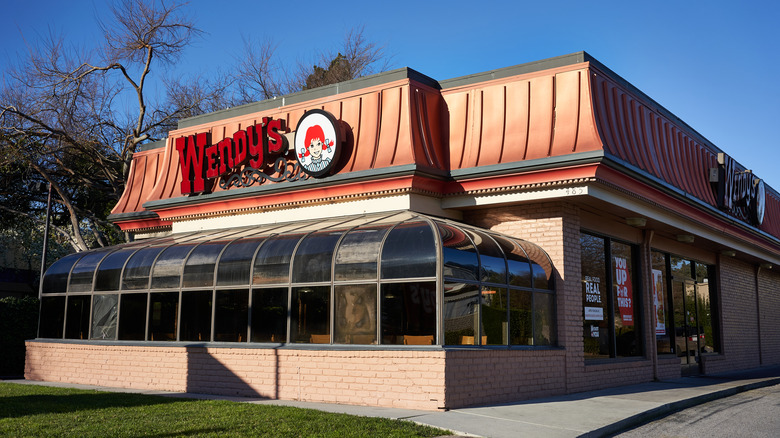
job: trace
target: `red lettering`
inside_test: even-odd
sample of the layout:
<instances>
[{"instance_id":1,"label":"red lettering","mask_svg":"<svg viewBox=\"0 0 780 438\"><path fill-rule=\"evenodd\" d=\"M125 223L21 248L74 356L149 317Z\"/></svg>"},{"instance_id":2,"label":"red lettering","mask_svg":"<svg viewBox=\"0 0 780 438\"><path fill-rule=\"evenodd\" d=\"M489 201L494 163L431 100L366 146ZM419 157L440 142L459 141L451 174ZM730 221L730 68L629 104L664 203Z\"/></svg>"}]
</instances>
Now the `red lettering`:
<instances>
[{"instance_id":1,"label":"red lettering","mask_svg":"<svg viewBox=\"0 0 780 438\"><path fill-rule=\"evenodd\" d=\"M206 156L208 162L208 166L206 169L206 178L214 178L219 176L218 169L219 161L218 150L217 145L211 145L205 148Z\"/></svg>"},{"instance_id":2,"label":"red lettering","mask_svg":"<svg viewBox=\"0 0 780 438\"><path fill-rule=\"evenodd\" d=\"M249 166L255 168L259 168L264 164L263 128L260 126L254 125L248 127L246 131L247 133L247 139L249 158Z\"/></svg>"},{"instance_id":3,"label":"red lettering","mask_svg":"<svg viewBox=\"0 0 780 438\"><path fill-rule=\"evenodd\" d=\"M223 175L227 173L234 168L234 155L233 144L230 138L226 138L217 143L219 158L219 175Z\"/></svg>"},{"instance_id":4,"label":"red lettering","mask_svg":"<svg viewBox=\"0 0 780 438\"><path fill-rule=\"evenodd\" d=\"M188 194L193 192L198 193L204 191L205 187L203 173L203 159L202 151L204 147L208 142L208 133L201 133L196 136L180 137L176 139L176 148L179 152L180 164L182 170L181 193Z\"/></svg>"},{"instance_id":5,"label":"red lettering","mask_svg":"<svg viewBox=\"0 0 780 438\"><path fill-rule=\"evenodd\" d=\"M288 148L286 138L278 131L282 131L285 129L283 120L279 119L275 119L263 118L263 123L266 127L268 142L268 151L269 155L276 155L283 154Z\"/></svg>"},{"instance_id":6,"label":"red lettering","mask_svg":"<svg viewBox=\"0 0 780 438\"><path fill-rule=\"evenodd\" d=\"M233 164L231 165L237 168L245 165L248 159L247 132L244 130L235 132L233 136L234 150L235 154L233 158Z\"/></svg>"}]
</instances>

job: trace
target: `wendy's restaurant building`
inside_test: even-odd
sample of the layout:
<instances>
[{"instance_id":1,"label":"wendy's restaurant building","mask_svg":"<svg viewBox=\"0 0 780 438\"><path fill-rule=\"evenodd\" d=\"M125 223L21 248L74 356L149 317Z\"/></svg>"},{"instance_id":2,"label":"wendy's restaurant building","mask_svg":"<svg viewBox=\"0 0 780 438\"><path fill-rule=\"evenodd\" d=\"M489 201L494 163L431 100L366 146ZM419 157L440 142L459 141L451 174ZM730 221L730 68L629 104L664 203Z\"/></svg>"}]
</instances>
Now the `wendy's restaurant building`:
<instances>
[{"instance_id":1,"label":"wendy's restaurant building","mask_svg":"<svg viewBox=\"0 0 780 438\"><path fill-rule=\"evenodd\" d=\"M406 68L184 120L166 139L136 154L126 189L110 218L137 238L132 243L69 255L50 266L43 280L39 338L27 342L27 379L139 388L436 410L525 399L780 363L780 194L649 97L584 52L439 82Z\"/></svg>"}]
</instances>

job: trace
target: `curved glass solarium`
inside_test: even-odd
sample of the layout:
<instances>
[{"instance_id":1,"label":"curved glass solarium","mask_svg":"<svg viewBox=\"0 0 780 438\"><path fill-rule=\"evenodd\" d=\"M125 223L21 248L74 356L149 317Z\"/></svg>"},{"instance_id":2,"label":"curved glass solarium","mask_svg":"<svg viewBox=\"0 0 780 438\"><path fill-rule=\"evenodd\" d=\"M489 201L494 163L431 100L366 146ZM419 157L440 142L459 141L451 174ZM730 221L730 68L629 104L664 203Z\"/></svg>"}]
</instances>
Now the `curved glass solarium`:
<instances>
[{"instance_id":1,"label":"curved glass solarium","mask_svg":"<svg viewBox=\"0 0 780 438\"><path fill-rule=\"evenodd\" d=\"M550 259L542 249L532 243L458 223L409 212L400 212L174 235L70 255L54 263L44 275L39 338L145 341L425 345L555 345L555 293Z\"/></svg>"}]
</instances>

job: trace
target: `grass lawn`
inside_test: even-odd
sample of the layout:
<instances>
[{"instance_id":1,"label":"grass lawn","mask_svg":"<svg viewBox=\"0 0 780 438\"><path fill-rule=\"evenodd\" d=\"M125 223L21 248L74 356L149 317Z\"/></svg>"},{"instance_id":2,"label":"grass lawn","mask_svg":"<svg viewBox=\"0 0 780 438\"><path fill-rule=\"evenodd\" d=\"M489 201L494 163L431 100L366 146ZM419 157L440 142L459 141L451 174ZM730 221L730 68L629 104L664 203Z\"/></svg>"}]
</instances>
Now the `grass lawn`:
<instances>
[{"instance_id":1,"label":"grass lawn","mask_svg":"<svg viewBox=\"0 0 780 438\"><path fill-rule=\"evenodd\" d=\"M448 434L450 432L405 421L336 414L300 408L209 400L197 400L137 394L114 393L18 384L0 382L0 436L31 436L126 437L225 436L310 437L431 437Z\"/></svg>"}]
</instances>

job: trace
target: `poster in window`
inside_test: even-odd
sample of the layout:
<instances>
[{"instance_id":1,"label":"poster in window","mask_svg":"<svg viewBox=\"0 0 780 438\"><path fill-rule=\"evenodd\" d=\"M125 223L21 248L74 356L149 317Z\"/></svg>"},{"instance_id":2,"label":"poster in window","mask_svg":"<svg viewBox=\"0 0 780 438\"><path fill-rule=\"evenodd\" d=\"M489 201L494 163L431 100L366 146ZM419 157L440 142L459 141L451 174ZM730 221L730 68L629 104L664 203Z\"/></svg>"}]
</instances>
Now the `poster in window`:
<instances>
[{"instance_id":1,"label":"poster in window","mask_svg":"<svg viewBox=\"0 0 780 438\"><path fill-rule=\"evenodd\" d=\"M652 270L653 282L653 296L655 312L655 329L656 335L666 335L665 322L665 313L663 293L663 274L661 270Z\"/></svg>"},{"instance_id":2,"label":"poster in window","mask_svg":"<svg viewBox=\"0 0 780 438\"><path fill-rule=\"evenodd\" d=\"M584 319L594 321L592 320L601 321L604 319L603 312L603 304L599 277L585 276L583 281L585 305L584 308Z\"/></svg>"},{"instance_id":3,"label":"poster in window","mask_svg":"<svg viewBox=\"0 0 780 438\"><path fill-rule=\"evenodd\" d=\"M631 280L626 259L621 257L614 257L615 265L615 278L617 298L617 302L623 327L634 326L633 298Z\"/></svg>"}]
</instances>

